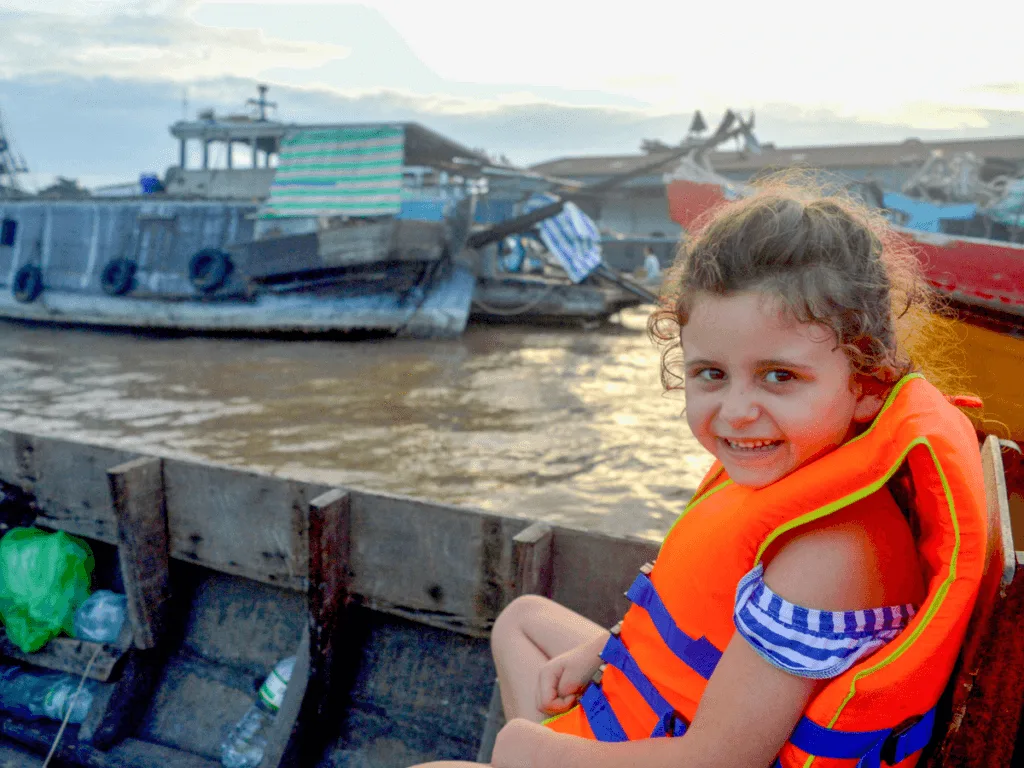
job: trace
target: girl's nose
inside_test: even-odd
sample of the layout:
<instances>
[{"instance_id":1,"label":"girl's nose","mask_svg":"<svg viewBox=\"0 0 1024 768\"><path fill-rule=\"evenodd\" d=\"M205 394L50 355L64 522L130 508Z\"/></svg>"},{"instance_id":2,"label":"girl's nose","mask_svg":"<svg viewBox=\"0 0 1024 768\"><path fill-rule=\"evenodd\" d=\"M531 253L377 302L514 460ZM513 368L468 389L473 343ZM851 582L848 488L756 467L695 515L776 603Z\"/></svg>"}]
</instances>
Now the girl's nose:
<instances>
[{"instance_id":1,"label":"girl's nose","mask_svg":"<svg viewBox=\"0 0 1024 768\"><path fill-rule=\"evenodd\" d=\"M731 387L726 393L719 411L719 417L731 425L747 424L757 420L760 414L760 409L753 395L754 393L745 388Z\"/></svg>"}]
</instances>

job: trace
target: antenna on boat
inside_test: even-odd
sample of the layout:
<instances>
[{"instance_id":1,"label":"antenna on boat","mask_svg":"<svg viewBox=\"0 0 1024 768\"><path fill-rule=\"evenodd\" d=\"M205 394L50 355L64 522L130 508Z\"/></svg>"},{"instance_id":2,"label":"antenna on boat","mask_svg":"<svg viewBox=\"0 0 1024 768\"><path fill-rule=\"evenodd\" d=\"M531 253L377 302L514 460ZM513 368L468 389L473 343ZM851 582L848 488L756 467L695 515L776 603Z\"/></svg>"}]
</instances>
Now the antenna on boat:
<instances>
[{"instance_id":1,"label":"antenna on boat","mask_svg":"<svg viewBox=\"0 0 1024 768\"><path fill-rule=\"evenodd\" d=\"M6 134L2 113L0 113L0 199L8 194L17 195L21 192L16 175L28 172L28 168L22 156L16 152L11 141Z\"/></svg>"},{"instance_id":2,"label":"antenna on boat","mask_svg":"<svg viewBox=\"0 0 1024 768\"><path fill-rule=\"evenodd\" d=\"M271 102L267 101L266 96L269 87L265 84L258 84L259 99L248 99L246 103L257 107L259 111L258 121L267 121L266 112L268 107L277 108L276 102Z\"/></svg>"}]
</instances>

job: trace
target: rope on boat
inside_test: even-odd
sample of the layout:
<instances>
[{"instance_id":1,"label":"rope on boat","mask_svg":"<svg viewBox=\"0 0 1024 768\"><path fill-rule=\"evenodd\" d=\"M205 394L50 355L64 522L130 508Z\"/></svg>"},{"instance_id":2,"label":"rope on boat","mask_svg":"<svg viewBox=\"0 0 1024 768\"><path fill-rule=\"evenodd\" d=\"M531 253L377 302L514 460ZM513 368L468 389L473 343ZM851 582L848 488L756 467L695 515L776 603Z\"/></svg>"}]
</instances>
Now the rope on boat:
<instances>
[{"instance_id":1,"label":"rope on boat","mask_svg":"<svg viewBox=\"0 0 1024 768\"><path fill-rule=\"evenodd\" d=\"M508 317L518 315L530 310L539 304L551 294L559 284L553 283L538 296L519 307L511 310L505 310L495 307L475 298L472 300L472 304L487 312L495 315Z\"/></svg>"},{"instance_id":2,"label":"rope on boat","mask_svg":"<svg viewBox=\"0 0 1024 768\"><path fill-rule=\"evenodd\" d=\"M55 753L68 723L73 710L73 705L82 689L94 663L103 647L102 644L98 643L82 674L77 687L74 693L68 700L65 715L55 738L41 768L48 768Z\"/></svg>"}]
</instances>

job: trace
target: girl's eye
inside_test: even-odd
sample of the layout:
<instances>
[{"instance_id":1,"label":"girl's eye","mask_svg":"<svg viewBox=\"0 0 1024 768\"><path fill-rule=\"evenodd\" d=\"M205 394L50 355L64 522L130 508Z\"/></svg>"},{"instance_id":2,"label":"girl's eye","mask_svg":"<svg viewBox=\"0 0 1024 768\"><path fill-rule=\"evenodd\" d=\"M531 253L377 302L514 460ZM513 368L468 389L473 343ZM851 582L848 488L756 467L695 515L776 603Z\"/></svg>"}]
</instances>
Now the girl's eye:
<instances>
[{"instance_id":1,"label":"girl's eye","mask_svg":"<svg viewBox=\"0 0 1024 768\"><path fill-rule=\"evenodd\" d=\"M701 368L693 374L695 377L709 381L718 381L724 379L725 375L724 372L719 369L713 368Z\"/></svg>"},{"instance_id":2,"label":"girl's eye","mask_svg":"<svg viewBox=\"0 0 1024 768\"><path fill-rule=\"evenodd\" d=\"M792 372L784 370L773 370L766 373L765 378L769 383L778 384L790 381L796 378Z\"/></svg>"}]
</instances>

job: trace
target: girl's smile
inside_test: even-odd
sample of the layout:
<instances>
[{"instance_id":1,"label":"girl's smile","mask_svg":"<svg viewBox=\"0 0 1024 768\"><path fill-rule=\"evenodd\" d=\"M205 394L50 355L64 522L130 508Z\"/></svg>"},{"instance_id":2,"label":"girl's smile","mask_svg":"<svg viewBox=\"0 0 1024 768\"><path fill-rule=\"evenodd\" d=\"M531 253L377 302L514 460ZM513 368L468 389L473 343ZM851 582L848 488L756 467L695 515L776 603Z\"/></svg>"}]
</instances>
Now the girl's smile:
<instances>
[{"instance_id":1,"label":"girl's smile","mask_svg":"<svg viewBox=\"0 0 1024 768\"><path fill-rule=\"evenodd\" d=\"M775 297L755 290L722 295L702 294L695 302L687 322L681 331L686 380L686 412L689 426L702 445L719 459L735 483L762 488L846 441L856 433L856 425L873 419L882 403L876 396L863 394L846 353L838 347L834 333L825 327L798 322Z\"/></svg>"}]
</instances>

